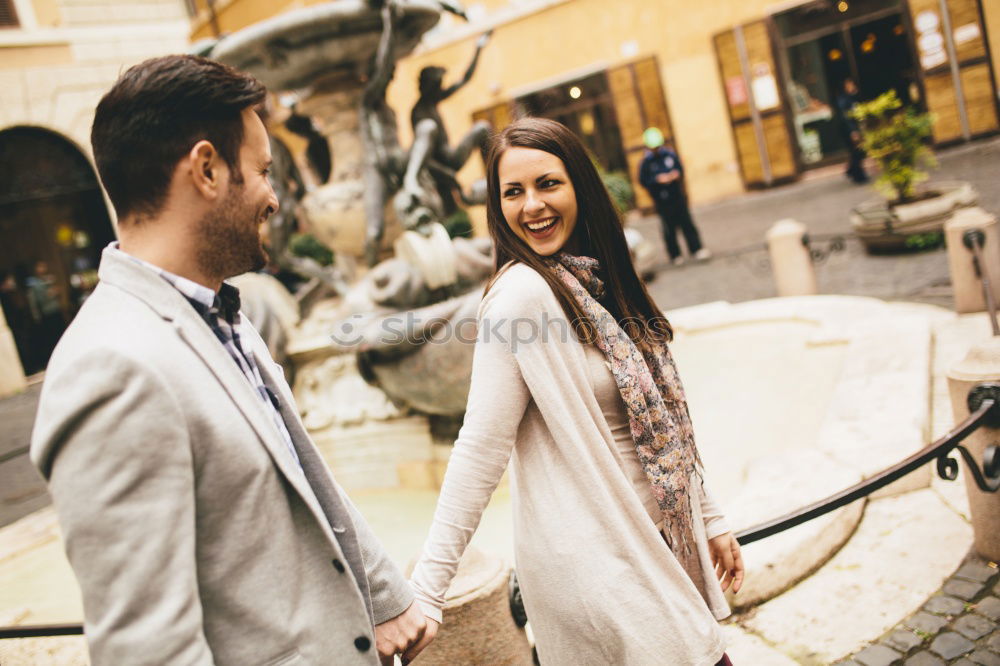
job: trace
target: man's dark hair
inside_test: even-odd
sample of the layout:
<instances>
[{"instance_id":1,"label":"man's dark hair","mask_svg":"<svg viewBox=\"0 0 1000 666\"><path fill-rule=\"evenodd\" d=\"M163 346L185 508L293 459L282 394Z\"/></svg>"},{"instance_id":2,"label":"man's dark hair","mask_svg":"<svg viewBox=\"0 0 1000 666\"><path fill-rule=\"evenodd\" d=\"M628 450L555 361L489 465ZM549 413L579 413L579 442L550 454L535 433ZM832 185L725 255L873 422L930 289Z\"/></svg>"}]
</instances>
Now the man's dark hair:
<instances>
[{"instance_id":1,"label":"man's dark hair","mask_svg":"<svg viewBox=\"0 0 1000 666\"><path fill-rule=\"evenodd\" d=\"M120 219L130 215L155 215L162 207L176 165L199 140L210 140L229 169L236 184L243 182L239 166L239 152L243 137L243 109L262 107L267 91L253 76L209 59L190 55L172 55L147 60L128 69L97 105L91 138L97 170Z\"/></svg>"}]
</instances>

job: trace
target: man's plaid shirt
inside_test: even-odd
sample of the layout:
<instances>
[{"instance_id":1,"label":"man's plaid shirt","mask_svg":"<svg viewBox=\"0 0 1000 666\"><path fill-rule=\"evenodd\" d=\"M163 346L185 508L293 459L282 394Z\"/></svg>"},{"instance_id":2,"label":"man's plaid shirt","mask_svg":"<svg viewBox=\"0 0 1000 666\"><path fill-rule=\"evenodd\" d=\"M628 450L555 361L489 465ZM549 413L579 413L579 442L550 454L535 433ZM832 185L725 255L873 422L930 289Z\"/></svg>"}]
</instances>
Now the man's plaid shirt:
<instances>
[{"instance_id":1,"label":"man's plaid shirt","mask_svg":"<svg viewBox=\"0 0 1000 666\"><path fill-rule=\"evenodd\" d=\"M279 399L264 383L253 355L244 350L241 341L242 316L240 312L240 301L238 288L223 282L218 294L209 288L177 275L173 274L143 260L127 255L136 262L153 270L182 294L207 324L259 396L265 410L269 412L293 459L301 470L300 463L289 432L279 410Z\"/></svg>"}]
</instances>

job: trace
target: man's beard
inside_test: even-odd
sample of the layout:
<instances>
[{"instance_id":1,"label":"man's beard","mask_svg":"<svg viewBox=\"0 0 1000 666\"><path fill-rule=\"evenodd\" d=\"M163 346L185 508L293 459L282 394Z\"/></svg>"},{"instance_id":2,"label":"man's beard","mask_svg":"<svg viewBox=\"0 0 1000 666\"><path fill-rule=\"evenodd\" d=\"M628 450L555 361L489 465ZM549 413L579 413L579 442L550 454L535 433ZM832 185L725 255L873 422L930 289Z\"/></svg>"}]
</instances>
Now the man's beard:
<instances>
[{"instance_id":1,"label":"man's beard","mask_svg":"<svg viewBox=\"0 0 1000 666\"><path fill-rule=\"evenodd\" d=\"M267 264L268 257L262 245L258 230L258 223L264 216L264 210L257 211L251 203L242 200L243 188L231 186L225 198L218 206L199 221L197 232L200 237L198 242L197 259L200 269L204 274L221 280L247 272L259 270Z\"/></svg>"}]
</instances>

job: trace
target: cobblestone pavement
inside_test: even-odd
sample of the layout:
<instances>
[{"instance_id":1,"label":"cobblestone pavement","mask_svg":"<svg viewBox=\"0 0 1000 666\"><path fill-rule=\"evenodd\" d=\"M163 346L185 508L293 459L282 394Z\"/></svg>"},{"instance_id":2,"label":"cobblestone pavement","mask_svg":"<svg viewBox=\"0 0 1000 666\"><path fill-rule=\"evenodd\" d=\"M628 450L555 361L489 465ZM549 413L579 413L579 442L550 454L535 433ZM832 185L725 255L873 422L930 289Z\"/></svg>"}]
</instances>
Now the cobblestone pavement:
<instances>
[{"instance_id":1,"label":"cobblestone pavement","mask_svg":"<svg viewBox=\"0 0 1000 666\"><path fill-rule=\"evenodd\" d=\"M896 626L878 641L864 648L846 660L837 662L836 666L974 666L1000 666L1000 574L996 563L987 562L971 554L965 562L934 596L929 599L920 610Z\"/></svg>"},{"instance_id":2,"label":"cobblestone pavement","mask_svg":"<svg viewBox=\"0 0 1000 666\"><path fill-rule=\"evenodd\" d=\"M0 487L0 526L4 526L49 504L50 500L41 477L32 465L27 455L27 450L42 382L32 383L23 393L0 400Z\"/></svg>"},{"instance_id":3,"label":"cobblestone pavement","mask_svg":"<svg viewBox=\"0 0 1000 666\"><path fill-rule=\"evenodd\" d=\"M844 235L845 242L842 250L829 252L816 268L821 293L869 296L889 300L907 300L952 307L952 296L945 251L937 250L907 255L869 256L851 236L847 215L851 207L876 195L868 188L856 187L835 173L824 177L695 208L694 215L706 243L716 254L712 260L675 267L667 263L656 217L638 220L634 226L655 245L658 273L648 286L656 302L666 310L719 300L738 302L775 296L774 287L763 243L766 230L777 220L791 216L806 225L815 249L830 250L829 236ZM969 664L1000 666L1000 584L996 568L972 557L922 609L877 642L842 662L842 666ZM26 453L40 387L36 382L27 392L0 401L0 527L49 504L44 485L28 460ZM964 179L973 183L980 193L980 205L990 212L1000 213L1000 138L954 149L939 155L940 167L932 178L936 180Z\"/></svg>"},{"instance_id":4,"label":"cobblestone pavement","mask_svg":"<svg viewBox=\"0 0 1000 666\"><path fill-rule=\"evenodd\" d=\"M712 260L675 267L668 264L657 217L649 216L633 224L654 247L657 276L648 286L657 303L666 310L720 300L738 302L776 296L764 241L767 230L778 220L792 217L805 225L815 249L827 254L816 266L819 293L869 296L886 300L904 300L953 307L946 253L943 249L911 254L869 256L851 233L848 216L851 208L862 202L880 197L870 186L855 186L834 169L819 178L693 208L693 215L705 243L716 255ZM940 166L931 174L931 181L966 180L975 186L979 194L979 205L991 213L1000 215L1000 139L992 139L945 151L938 155ZM831 251L829 236L841 235L846 243L844 249Z\"/></svg>"}]
</instances>

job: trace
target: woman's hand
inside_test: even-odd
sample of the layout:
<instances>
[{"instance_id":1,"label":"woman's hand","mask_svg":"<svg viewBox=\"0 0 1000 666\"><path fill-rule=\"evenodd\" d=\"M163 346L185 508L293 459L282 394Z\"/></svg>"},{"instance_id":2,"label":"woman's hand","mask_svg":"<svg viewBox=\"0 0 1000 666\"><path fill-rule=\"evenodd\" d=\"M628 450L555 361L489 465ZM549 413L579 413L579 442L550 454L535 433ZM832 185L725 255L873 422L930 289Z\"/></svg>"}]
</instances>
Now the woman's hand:
<instances>
[{"instance_id":1,"label":"woman's hand","mask_svg":"<svg viewBox=\"0 0 1000 666\"><path fill-rule=\"evenodd\" d=\"M733 593L737 593L741 588L744 577L744 567L739 544L730 531L709 540L708 545L713 566L723 591L725 591L732 585Z\"/></svg>"},{"instance_id":2,"label":"woman's hand","mask_svg":"<svg viewBox=\"0 0 1000 666\"><path fill-rule=\"evenodd\" d=\"M437 621L430 618L426 618L426 629L421 640L402 655L402 664L406 666L434 640L440 625Z\"/></svg>"}]
</instances>

